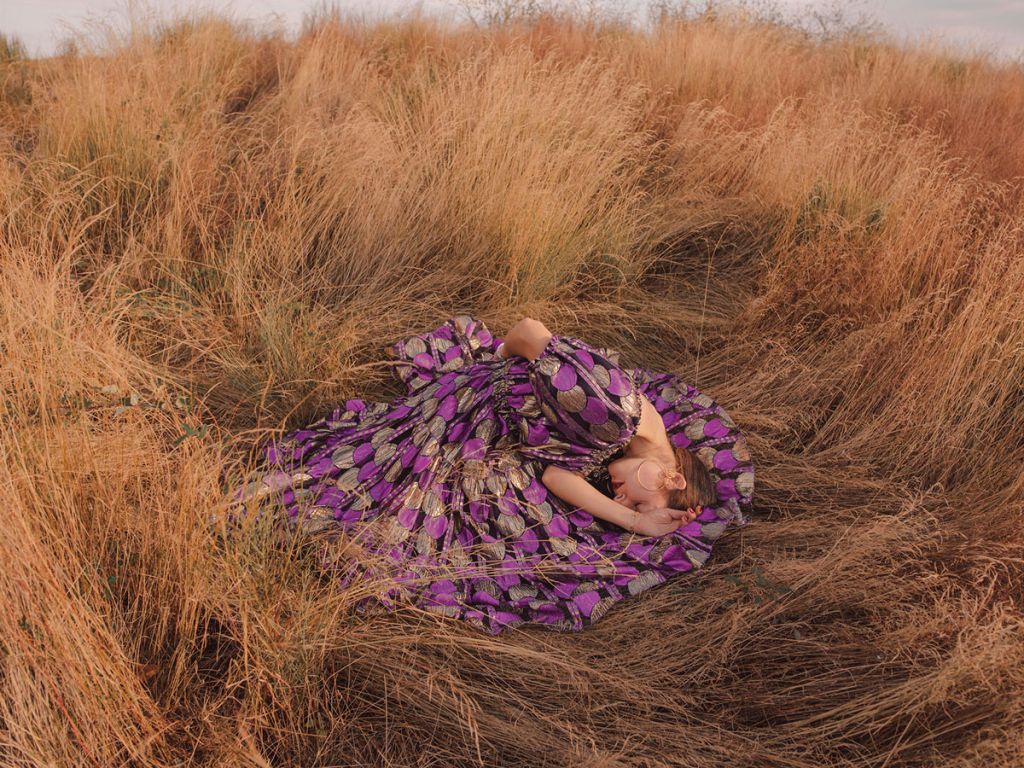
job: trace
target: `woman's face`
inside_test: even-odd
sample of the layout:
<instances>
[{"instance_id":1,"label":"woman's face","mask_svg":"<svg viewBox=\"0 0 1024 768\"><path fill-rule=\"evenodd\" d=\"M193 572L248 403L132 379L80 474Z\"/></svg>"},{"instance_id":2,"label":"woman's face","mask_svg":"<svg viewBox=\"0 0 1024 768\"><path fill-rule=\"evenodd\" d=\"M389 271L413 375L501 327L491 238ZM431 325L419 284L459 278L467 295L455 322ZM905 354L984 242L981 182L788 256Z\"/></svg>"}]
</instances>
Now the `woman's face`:
<instances>
[{"instance_id":1,"label":"woman's face","mask_svg":"<svg viewBox=\"0 0 1024 768\"><path fill-rule=\"evenodd\" d=\"M634 510L640 501L655 506L663 506L667 505L668 491L672 486L668 478L678 470L666 466L659 460L651 458L624 457L608 463L608 471L614 500Z\"/></svg>"}]
</instances>

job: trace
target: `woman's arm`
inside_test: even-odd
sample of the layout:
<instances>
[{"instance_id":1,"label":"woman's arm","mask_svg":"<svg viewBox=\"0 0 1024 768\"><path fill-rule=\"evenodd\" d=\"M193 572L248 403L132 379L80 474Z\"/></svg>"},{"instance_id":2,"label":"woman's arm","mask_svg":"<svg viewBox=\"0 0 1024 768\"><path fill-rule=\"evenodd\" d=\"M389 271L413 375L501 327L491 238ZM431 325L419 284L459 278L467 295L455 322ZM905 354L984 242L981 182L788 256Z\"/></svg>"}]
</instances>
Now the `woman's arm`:
<instances>
[{"instance_id":1,"label":"woman's arm","mask_svg":"<svg viewBox=\"0 0 1024 768\"><path fill-rule=\"evenodd\" d=\"M638 515L634 510L606 496L581 476L557 466L549 465L545 469L541 478L544 485L557 496L567 502L586 511L595 516L633 532Z\"/></svg>"}]
</instances>

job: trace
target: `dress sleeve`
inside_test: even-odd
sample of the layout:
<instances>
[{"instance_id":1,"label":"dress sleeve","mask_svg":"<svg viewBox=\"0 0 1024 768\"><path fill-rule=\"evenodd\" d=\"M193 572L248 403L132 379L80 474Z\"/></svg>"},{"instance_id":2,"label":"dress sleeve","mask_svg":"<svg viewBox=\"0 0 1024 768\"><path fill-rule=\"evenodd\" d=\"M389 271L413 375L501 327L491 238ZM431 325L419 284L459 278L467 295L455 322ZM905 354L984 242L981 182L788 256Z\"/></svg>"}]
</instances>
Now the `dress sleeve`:
<instances>
[{"instance_id":1,"label":"dress sleeve","mask_svg":"<svg viewBox=\"0 0 1024 768\"><path fill-rule=\"evenodd\" d=\"M641 395L632 371L619 366L617 351L592 345L576 337L553 334L540 356L529 362L527 368L532 394L536 401L538 417L528 427L522 451L526 456L588 476L599 474L606 460L626 445L635 433L641 414Z\"/></svg>"}]
</instances>

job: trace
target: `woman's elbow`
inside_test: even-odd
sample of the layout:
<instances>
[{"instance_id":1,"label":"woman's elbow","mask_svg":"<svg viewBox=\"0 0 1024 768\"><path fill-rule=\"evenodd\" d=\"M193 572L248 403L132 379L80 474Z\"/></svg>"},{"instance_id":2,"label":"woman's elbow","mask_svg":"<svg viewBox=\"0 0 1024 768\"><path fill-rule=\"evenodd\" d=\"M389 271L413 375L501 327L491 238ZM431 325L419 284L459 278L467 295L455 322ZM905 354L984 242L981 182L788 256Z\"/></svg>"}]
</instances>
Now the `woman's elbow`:
<instances>
[{"instance_id":1,"label":"woman's elbow","mask_svg":"<svg viewBox=\"0 0 1024 768\"><path fill-rule=\"evenodd\" d=\"M549 465L544 468L540 478L543 483L547 485L555 475L558 468L553 465Z\"/></svg>"},{"instance_id":2,"label":"woman's elbow","mask_svg":"<svg viewBox=\"0 0 1024 768\"><path fill-rule=\"evenodd\" d=\"M510 329L505 339L507 352L525 357L532 360L539 356L545 349L552 334L540 321L528 317L520 320Z\"/></svg>"}]
</instances>

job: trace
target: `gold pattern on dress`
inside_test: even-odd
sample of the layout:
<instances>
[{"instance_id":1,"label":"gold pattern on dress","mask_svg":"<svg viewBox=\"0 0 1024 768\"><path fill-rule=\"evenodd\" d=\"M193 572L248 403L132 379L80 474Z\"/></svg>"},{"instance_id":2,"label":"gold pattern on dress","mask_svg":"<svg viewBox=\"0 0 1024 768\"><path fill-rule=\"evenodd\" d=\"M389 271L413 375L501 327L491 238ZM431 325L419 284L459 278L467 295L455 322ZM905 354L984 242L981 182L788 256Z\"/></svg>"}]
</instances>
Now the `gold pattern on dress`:
<instances>
[{"instance_id":1,"label":"gold pattern on dress","mask_svg":"<svg viewBox=\"0 0 1024 768\"><path fill-rule=\"evenodd\" d=\"M434 456L438 451L440 447L439 440L435 437L431 436L424 445L420 447L420 451L421 455L429 457Z\"/></svg>"},{"instance_id":2,"label":"gold pattern on dress","mask_svg":"<svg viewBox=\"0 0 1024 768\"><path fill-rule=\"evenodd\" d=\"M623 411L631 416L638 418L641 416L641 410L642 404L640 398L642 395L638 394L635 388L622 397L620 402Z\"/></svg>"},{"instance_id":3,"label":"gold pattern on dress","mask_svg":"<svg viewBox=\"0 0 1024 768\"><path fill-rule=\"evenodd\" d=\"M615 600L610 597L603 597L594 606L591 612L590 619L591 623L595 622L602 618L614 604Z\"/></svg>"},{"instance_id":4,"label":"gold pattern on dress","mask_svg":"<svg viewBox=\"0 0 1024 768\"><path fill-rule=\"evenodd\" d=\"M558 416L547 402L542 401L540 405L541 410L544 416L553 424L558 423Z\"/></svg>"},{"instance_id":5,"label":"gold pattern on dress","mask_svg":"<svg viewBox=\"0 0 1024 768\"><path fill-rule=\"evenodd\" d=\"M500 474L490 473L485 479L485 485L487 489L497 496L503 496L506 492L508 485L506 478Z\"/></svg>"},{"instance_id":6,"label":"gold pattern on dress","mask_svg":"<svg viewBox=\"0 0 1024 768\"><path fill-rule=\"evenodd\" d=\"M741 496L748 497L753 493L754 473L747 471L739 473L735 479L735 486L737 491Z\"/></svg>"},{"instance_id":7,"label":"gold pattern on dress","mask_svg":"<svg viewBox=\"0 0 1024 768\"><path fill-rule=\"evenodd\" d=\"M492 579L488 578L484 578L474 583L474 588L479 591L481 591L497 600L502 600L502 594L500 586Z\"/></svg>"},{"instance_id":8,"label":"gold pattern on dress","mask_svg":"<svg viewBox=\"0 0 1024 768\"><path fill-rule=\"evenodd\" d=\"M457 442L451 442L446 444L445 444L442 450L442 463L448 466L452 466L457 462L463 446Z\"/></svg>"},{"instance_id":9,"label":"gold pattern on dress","mask_svg":"<svg viewBox=\"0 0 1024 768\"><path fill-rule=\"evenodd\" d=\"M520 467L519 462L512 456L508 454L503 454L499 453L496 456L494 463L497 468L505 473L506 475L512 470Z\"/></svg>"},{"instance_id":10,"label":"gold pattern on dress","mask_svg":"<svg viewBox=\"0 0 1024 768\"><path fill-rule=\"evenodd\" d=\"M671 402L677 399L681 394L677 388L668 384L659 391L660 396L665 400Z\"/></svg>"},{"instance_id":11,"label":"gold pattern on dress","mask_svg":"<svg viewBox=\"0 0 1024 768\"><path fill-rule=\"evenodd\" d=\"M496 516L497 527L505 534L512 537L518 537L525 529L525 522L521 516L517 514L511 514L501 513Z\"/></svg>"},{"instance_id":12,"label":"gold pattern on dress","mask_svg":"<svg viewBox=\"0 0 1024 768\"><path fill-rule=\"evenodd\" d=\"M519 490L523 490L529 486L531 482L530 476L521 468L516 466L509 469L507 473L508 479L514 488Z\"/></svg>"},{"instance_id":13,"label":"gold pattern on dress","mask_svg":"<svg viewBox=\"0 0 1024 768\"><path fill-rule=\"evenodd\" d=\"M645 570L639 574L628 583L627 587L630 595L636 595L645 590L661 582L658 572L653 570Z\"/></svg>"},{"instance_id":14,"label":"gold pattern on dress","mask_svg":"<svg viewBox=\"0 0 1024 768\"><path fill-rule=\"evenodd\" d=\"M421 409L421 416L423 421L428 421L435 415L439 405L439 401L435 398L432 397L424 403Z\"/></svg>"},{"instance_id":15,"label":"gold pattern on dress","mask_svg":"<svg viewBox=\"0 0 1024 768\"><path fill-rule=\"evenodd\" d=\"M373 447L377 448L382 444L390 440L395 431L393 427L388 426L377 430L370 438L370 442Z\"/></svg>"},{"instance_id":16,"label":"gold pattern on dress","mask_svg":"<svg viewBox=\"0 0 1024 768\"><path fill-rule=\"evenodd\" d=\"M297 472L290 475L290 479L293 486L307 483L313 479L312 475L304 472Z\"/></svg>"},{"instance_id":17,"label":"gold pattern on dress","mask_svg":"<svg viewBox=\"0 0 1024 768\"><path fill-rule=\"evenodd\" d=\"M700 527L702 537L710 541L712 541L720 537L724 531L726 526L725 523L719 522L702 523Z\"/></svg>"},{"instance_id":18,"label":"gold pattern on dress","mask_svg":"<svg viewBox=\"0 0 1024 768\"><path fill-rule=\"evenodd\" d=\"M411 535L411 531L403 526L399 521L396 516L387 518L390 522L390 528L387 535L387 539L388 543L396 544L405 541Z\"/></svg>"},{"instance_id":19,"label":"gold pattern on dress","mask_svg":"<svg viewBox=\"0 0 1024 768\"><path fill-rule=\"evenodd\" d=\"M431 489L425 492L420 506L427 515L431 517L437 517L444 514L444 506L442 501L434 491Z\"/></svg>"},{"instance_id":20,"label":"gold pattern on dress","mask_svg":"<svg viewBox=\"0 0 1024 768\"><path fill-rule=\"evenodd\" d=\"M535 504L524 501L525 509L532 519L546 526L552 519L554 510L552 506L549 502L545 501Z\"/></svg>"},{"instance_id":21,"label":"gold pattern on dress","mask_svg":"<svg viewBox=\"0 0 1024 768\"><path fill-rule=\"evenodd\" d=\"M447 423L444 417L440 414L436 414L430 421L430 429L431 433L434 437L439 439L444 435Z\"/></svg>"},{"instance_id":22,"label":"gold pattern on dress","mask_svg":"<svg viewBox=\"0 0 1024 768\"><path fill-rule=\"evenodd\" d=\"M458 605L429 604L422 607L424 610L444 616L453 618L458 616L460 610Z\"/></svg>"},{"instance_id":23,"label":"gold pattern on dress","mask_svg":"<svg viewBox=\"0 0 1024 768\"><path fill-rule=\"evenodd\" d=\"M584 593L598 589L599 585L598 582L591 580L584 580L586 581L581 581L573 591L571 596L577 596Z\"/></svg>"},{"instance_id":24,"label":"gold pattern on dress","mask_svg":"<svg viewBox=\"0 0 1024 768\"><path fill-rule=\"evenodd\" d=\"M536 369L542 374L549 377L557 373L561 366L561 363L556 356L548 354L535 359L536 365Z\"/></svg>"},{"instance_id":25,"label":"gold pattern on dress","mask_svg":"<svg viewBox=\"0 0 1024 768\"><path fill-rule=\"evenodd\" d=\"M698 418L686 425L684 432L691 441L696 441L701 440L704 436L704 429L706 422L703 418Z\"/></svg>"},{"instance_id":26,"label":"gold pattern on dress","mask_svg":"<svg viewBox=\"0 0 1024 768\"><path fill-rule=\"evenodd\" d=\"M473 401L475 396L474 390L468 386L464 386L458 390L456 394L457 408L459 412L465 412L469 408Z\"/></svg>"},{"instance_id":27,"label":"gold pattern on dress","mask_svg":"<svg viewBox=\"0 0 1024 768\"><path fill-rule=\"evenodd\" d=\"M746 462L750 460L751 456L745 438L741 436L738 436L732 449L732 453L737 460L741 462Z\"/></svg>"},{"instance_id":28,"label":"gold pattern on dress","mask_svg":"<svg viewBox=\"0 0 1024 768\"><path fill-rule=\"evenodd\" d=\"M568 556L577 550L578 546L578 542L574 539L570 537L556 538L551 538L549 542L551 549L561 556Z\"/></svg>"},{"instance_id":29,"label":"gold pattern on dress","mask_svg":"<svg viewBox=\"0 0 1024 768\"><path fill-rule=\"evenodd\" d=\"M378 466L382 466L392 457L397 453L397 446L393 443L384 443L378 447L374 454L374 461Z\"/></svg>"},{"instance_id":30,"label":"gold pattern on dress","mask_svg":"<svg viewBox=\"0 0 1024 768\"><path fill-rule=\"evenodd\" d=\"M457 539L453 539L446 553L448 561L453 565L457 567L467 566L471 563L470 559L461 543Z\"/></svg>"},{"instance_id":31,"label":"gold pattern on dress","mask_svg":"<svg viewBox=\"0 0 1024 768\"><path fill-rule=\"evenodd\" d=\"M304 518L300 522L301 526L309 532L314 533L337 527L337 521L334 515L334 511L331 507L322 505L312 506Z\"/></svg>"},{"instance_id":32,"label":"gold pattern on dress","mask_svg":"<svg viewBox=\"0 0 1024 768\"><path fill-rule=\"evenodd\" d=\"M422 504L425 493L419 486L420 485L414 483L414 484L410 486L405 498L404 503L406 507L416 509L422 508Z\"/></svg>"},{"instance_id":33,"label":"gold pattern on dress","mask_svg":"<svg viewBox=\"0 0 1024 768\"><path fill-rule=\"evenodd\" d=\"M587 401L586 393L580 385L576 384L570 390L560 390L556 392L556 398L559 404L566 410L572 413L579 413L586 407Z\"/></svg>"},{"instance_id":34,"label":"gold pattern on dress","mask_svg":"<svg viewBox=\"0 0 1024 768\"><path fill-rule=\"evenodd\" d=\"M660 537L650 551L648 557L651 562L661 563L665 552L673 543L672 537L666 536L664 537Z\"/></svg>"},{"instance_id":35,"label":"gold pattern on dress","mask_svg":"<svg viewBox=\"0 0 1024 768\"><path fill-rule=\"evenodd\" d=\"M340 490L348 492L355 491L359 485L358 475L360 471L360 467L351 467L339 476L335 482L336 487Z\"/></svg>"},{"instance_id":36,"label":"gold pattern on dress","mask_svg":"<svg viewBox=\"0 0 1024 768\"><path fill-rule=\"evenodd\" d=\"M459 333L465 334L469 324L473 318L469 315L463 314L453 318L453 325Z\"/></svg>"},{"instance_id":37,"label":"gold pattern on dress","mask_svg":"<svg viewBox=\"0 0 1024 768\"><path fill-rule=\"evenodd\" d=\"M475 434L486 443L489 444L497 428L497 425L494 419L489 418L485 418L478 423L475 430Z\"/></svg>"},{"instance_id":38,"label":"gold pattern on dress","mask_svg":"<svg viewBox=\"0 0 1024 768\"><path fill-rule=\"evenodd\" d=\"M427 348L425 342L419 338L413 337L406 340L404 345L405 351L410 357L426 352Z\"/></svg>"},{"instance_id":39,"label":"gold pattern on dress","mask_svg":"<svg viewBox=\"0 0 1024 768\"><path fill-rule=\"evenodd\" d=\"M510 597L513 601L517 601L525 597L535 597L539 590L534 586L527 584L514 584L509 587L508 592Z\"/></svg>"},{"instance_id":40,"label":"gold pattern on dress","mask_svg":"<svg viewBox=\"0 0 1024 768\"><path fill-rule=\"evenodd\" d=\"M708 553L700 550L692 549L686 549L685 552L686 556L696 569L703 566L707 559Z\"/></svg>"},{"instance_id":41,"label":"gold pattern on dress","mask_svg":"<svg viewBox=\"0 0 1024 768\"><path fill-rule=\"evenodd\" d=\"M336 468L343 469L353 466L354 460L354 455L355 447L350 445L344 445L335 449L332 454L332 463Z\"/></svg>"},{"instance_id":42,"label":"gold pattern on dress","mask_svg":"<svg viewBox=\"0 0 1024 768\"><path fill-rule=\"evenodd\" d=\"M604 443L618 443L621 437L621 426L619 422L615 420L609 420L599 424L590 426L591 430L596 437Z\"/></svg>"},{"instance_id":43,"label":"gold pattern on dress","mask_svg":"<svg viewBox=\"0 0 1024 768\"><path fill-rule=\"evenodd\" d=\"M411 406L418 406L428 399L432 399L432 392L437 388L433 386L426 386L427 382L419 380L417 384L418 388L408 395L405 402Z\"/></svg>"},{"instance_id":44,"label":"gold pattern on dress","mask_svg":"<svg viewBox=\"0 0 1024 768\"><path fill-rule=\"evenodd\" d=\"M467 459L462 462L462 472L467 477L483 481L483 479L487 476L488 472L487 464L483 460L477 459Z\"/></svg>"},{"instance_id":45,"label":"gold pattern on dress","mask_svg":"<svg viewBox=\"0 0 1024 768\"><path fill-rule=\"evenodd\" d=\"M477 545L478 549L484 556L494 560L501 560L505 557L506 547L504 541L500 539L493 542L483 542Z\"/></svg>"},{"instance_id":46,"label":"gold pattern on dress","mask_svg":"<svg viewBox=\"0 0 1024 768\"><path fill-rule=\"evenodd\" d=\"M401 462L391 462L384 474L384 479L389 482L393 482L399 478L404 467L401 466Z\"/></svg>"},{"instance_id":47,"label":"gold pattern on dress","mask_svg":"<svg viewBox=\"0 0 1024 768\"><path fill-rule=\"evenodd\" d=\"M509 381L505 378L507 371L507 367L497 370L492 381L492 400L495 412L507 423L512 423L516 421L517 417L515 410L510 406L509 399Z\"/></svg>"},{"instance_id":48,"label":"gold pattern on dress","mask_svg":"<svg viewBox=\"0 0 1024 768\"><path fill-rule=\"evenodd\" d=\"M608 369L601 365L595 363L594 367L591 372L591 374L599 387L603 389L610 386L611 380Z\"/></svg>"},{"instance_id":49,"label":"gold pattern on dress","mask_svg":"<svg viewBox=\"0 0 1024 768\"><path fill-rule=\"evenodd\" d=\"M482 479L474 477L464 477L462 481L462 488L467 501L475 502L479 500L483 494L484 488L484 484Z\"/></svg>"},{"instance_id":50,"label":"gold pattern on dress","mask_svg":"<svg viewBox=\"0 0 1024 768\"><path fill-rule=\"evenodd\" d=\"M436 542L425 528L421 528L418 532L414 544L416 552L424 555L429 554L433 551Z\"/></svg>"},{"instance_id":51,"label":"gold pattern on dress","mask_svg":"<svg viewBox=\"0 0 1024 768\"><path fill-rule=\"evenodd\" d=\"M692 398L692 402L696 405L705 408L712 406L713 402L711 398L707 394L702 393Z\"/></svg>"},{"instance_id":52,"label":"gold pattern on dress","mask_svg":"<svg viewBox=\"0 0 1024 768\"><path fill-rule=\"evenodd\" d=\"M430 436L429 428L425 422L419 422L413 429L411 435L411 442L419 449Z\"/></svg>"}]
</instances>

